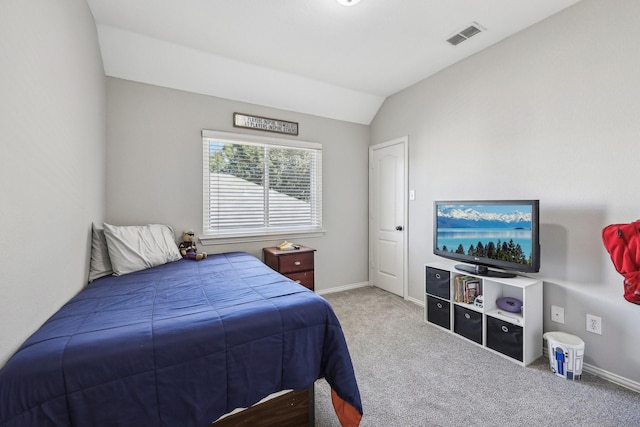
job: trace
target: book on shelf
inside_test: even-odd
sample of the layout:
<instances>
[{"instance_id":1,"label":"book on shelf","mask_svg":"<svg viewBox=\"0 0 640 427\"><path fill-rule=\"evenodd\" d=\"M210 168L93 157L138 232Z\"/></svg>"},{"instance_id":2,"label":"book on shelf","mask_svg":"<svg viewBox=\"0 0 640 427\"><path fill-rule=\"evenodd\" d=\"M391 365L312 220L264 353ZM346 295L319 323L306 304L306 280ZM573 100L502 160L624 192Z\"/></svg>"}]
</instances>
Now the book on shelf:
<instances>
[{"instance_id":1,"label":"book on shelf","mask_svg":"<svg viewBox=\"0 0 640 427\"><path fill-rule=\"evenodd\" d=\"M482 283L480 279L470 276L460 275L455 278L454 285L454 301L467 304L473 304L476 297L482 295Z\"/></svg>"}]
</instances>

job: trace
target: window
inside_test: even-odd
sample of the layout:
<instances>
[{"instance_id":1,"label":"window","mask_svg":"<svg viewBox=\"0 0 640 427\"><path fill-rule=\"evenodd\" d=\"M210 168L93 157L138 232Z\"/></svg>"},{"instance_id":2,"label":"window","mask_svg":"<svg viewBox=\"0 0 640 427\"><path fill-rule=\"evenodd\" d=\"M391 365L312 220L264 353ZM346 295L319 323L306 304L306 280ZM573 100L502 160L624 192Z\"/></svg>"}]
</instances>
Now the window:
<instances>
[{"instance_id":1,"label":"window","mask_svg":"<svg viewBox=\"0 0 640 427\"><path fill-rule=\"evenodd\" d=\"M257 240L261 237L271 238L275 235L296 234L310 234L322 232L322 151L321 144L283 139L250 136L203 130L203 174L204 240L223 243L244 239Z\"/></svg>"}]
</instances>

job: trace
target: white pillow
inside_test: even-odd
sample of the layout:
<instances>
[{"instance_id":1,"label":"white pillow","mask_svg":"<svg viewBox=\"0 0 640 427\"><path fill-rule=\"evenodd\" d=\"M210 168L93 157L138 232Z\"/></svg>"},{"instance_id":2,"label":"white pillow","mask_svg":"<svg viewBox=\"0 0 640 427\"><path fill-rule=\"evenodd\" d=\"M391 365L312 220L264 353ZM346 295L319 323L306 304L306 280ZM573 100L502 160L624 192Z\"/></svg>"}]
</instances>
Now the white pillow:
<instances>
[{"instance_id":1,"label":"white pillow","mask_svg":"<svg viewBox=\"0 0 640 427\"><path fill-rule=\"evenodd\" d=\"M152 224L141 226L116 226L104 223L104 231L114 275L121 275L145 269L178 260L182 258L175 240L173 230L168 225Z\"/></svg>"},{"instance_id":2,"label":"white pillow","mask_svg":"<svg viewBox=\"0 0 640 427\"><path fill-rule=\"evenodd\" d=\"M97 228L95 224L92 224L92 239L89 278L89 283L96 279L104 276L113 274L111 262L109 256L106 240L103 229Z\"/></svg>"}]
</instances>

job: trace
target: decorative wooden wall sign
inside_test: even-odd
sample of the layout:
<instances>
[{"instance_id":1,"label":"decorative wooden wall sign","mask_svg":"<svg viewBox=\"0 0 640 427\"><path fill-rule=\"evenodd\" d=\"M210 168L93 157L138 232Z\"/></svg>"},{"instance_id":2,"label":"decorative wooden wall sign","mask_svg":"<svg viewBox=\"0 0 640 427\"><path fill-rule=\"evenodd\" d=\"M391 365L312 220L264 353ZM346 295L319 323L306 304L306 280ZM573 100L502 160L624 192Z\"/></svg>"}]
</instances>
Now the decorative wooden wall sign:
<instances>
[{"instance_id":1,"label":"decorative wooden wall sign","mask_svg":"<svg viewBox=\"0 0 640 427\"><path fill-rule=\"evenodd\" d=\"M253 116L239 113L233 113L234 121L233 123L234 127L248 128L292 135L298 135L298 123L257 116Z\"/></svg>"}]
</instances>

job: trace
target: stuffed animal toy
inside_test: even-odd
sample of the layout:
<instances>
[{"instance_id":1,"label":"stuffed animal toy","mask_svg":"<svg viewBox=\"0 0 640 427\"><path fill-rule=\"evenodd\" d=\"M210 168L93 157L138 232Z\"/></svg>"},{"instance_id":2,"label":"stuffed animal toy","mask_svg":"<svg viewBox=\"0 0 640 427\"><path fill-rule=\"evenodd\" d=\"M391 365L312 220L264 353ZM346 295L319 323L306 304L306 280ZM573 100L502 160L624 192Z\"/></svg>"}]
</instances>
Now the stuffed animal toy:
<instances>
[{"instance_id":1,"label":"stuffed animal toy","mask_svg":"<svg viewBox=\"0 0 640 427\"><path fill-rule=\"evenodd\" d=\"M207 257L207 253L205 252L198 253L195 241L195 236L193 230L189 229L183 232L182 236L182 240L179 245L179 249L182 256L184 258L194 259L198 261L203 259Z\"/></svg>"}]
</instances>

